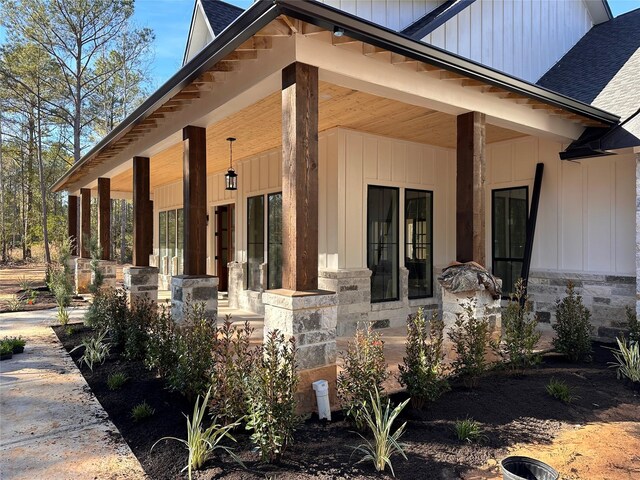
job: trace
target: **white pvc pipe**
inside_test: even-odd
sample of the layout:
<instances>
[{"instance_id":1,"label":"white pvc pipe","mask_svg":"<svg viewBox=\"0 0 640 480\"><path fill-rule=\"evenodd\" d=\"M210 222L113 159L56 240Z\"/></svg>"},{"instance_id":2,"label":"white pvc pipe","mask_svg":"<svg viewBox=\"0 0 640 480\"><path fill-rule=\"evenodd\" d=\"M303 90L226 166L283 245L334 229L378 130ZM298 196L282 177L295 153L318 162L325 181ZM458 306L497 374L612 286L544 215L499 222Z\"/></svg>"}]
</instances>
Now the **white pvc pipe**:
<instances>
[{"instance_id":1,"label":"white pvc pipe","mask_svg":"<svg viewBox=\"0 0 640 480\"><path fill-rule=\"evenodd\" d=\"M316 394L317 403L319 418L324 419L331 421L331 414L329 396L329 390L328 381L324 380L319 380L312 383L313 388Z\"/></svg>"}]
</instances>

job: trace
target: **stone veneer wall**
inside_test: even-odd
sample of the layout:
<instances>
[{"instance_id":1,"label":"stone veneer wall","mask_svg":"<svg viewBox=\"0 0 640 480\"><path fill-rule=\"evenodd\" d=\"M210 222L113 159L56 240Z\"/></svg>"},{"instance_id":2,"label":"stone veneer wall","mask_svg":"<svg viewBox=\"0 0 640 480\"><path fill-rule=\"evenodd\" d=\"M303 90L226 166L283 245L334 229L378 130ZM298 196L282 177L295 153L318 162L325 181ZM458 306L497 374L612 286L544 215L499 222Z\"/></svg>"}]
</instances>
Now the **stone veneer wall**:
<instances>
[{"instance_id":1,"label":"stone veneer wall","mask_svg":"<svg viewBox=\"0 0 640 480\"><path fill-rule=\"evenodd\" d=\"M534 304L535 311L540 315L541 329L550 328L555 321L555 303L557 299L564 297L568 280L573 281L577 293L583 296L583 302L591 313L591 321L595 328L594 336L602 340L613 340L621 331L620 327L626 320L625 306L635 306L636 290L636 276L631 276L584 273L547 271L531 271L529 280L528 293Z\"/></svg>"},{"instance_id":2,"label":"stone veneer wall","mask_svg":"<svg viewBox=\"0 0 640 480\"><path fill-rule=\"evenodd\" d=\"M262 297L263 292L266 286L267 272L267 264L263 263L260 268L262 289L260 291L248 290L245 289L245 281L247 262L230 262L228 265L229 276L228 281L228 293L229 307L249 311L261 315L265 315L265 309Z\"/></svg>"},{"instance_id":3,"label":"stone veneer wall","mask_svg":"<svg viewBox=\"0 0 640 480\"><path fill-rule=\"evenodd\" d=\"M426 311L437 311L440 303L438 288L434 285L434 297L422 299L408 300L408 269L400 267L400 300L388 302L371 303L371 271L367 269L319 270L319 289L337 292L338 298L338 311L337 336L353 335L359 323L368 321L373 323L373 328L383 328L405 326L408 315L416 312L421 305Z\"/></svg>"}]
</instances>

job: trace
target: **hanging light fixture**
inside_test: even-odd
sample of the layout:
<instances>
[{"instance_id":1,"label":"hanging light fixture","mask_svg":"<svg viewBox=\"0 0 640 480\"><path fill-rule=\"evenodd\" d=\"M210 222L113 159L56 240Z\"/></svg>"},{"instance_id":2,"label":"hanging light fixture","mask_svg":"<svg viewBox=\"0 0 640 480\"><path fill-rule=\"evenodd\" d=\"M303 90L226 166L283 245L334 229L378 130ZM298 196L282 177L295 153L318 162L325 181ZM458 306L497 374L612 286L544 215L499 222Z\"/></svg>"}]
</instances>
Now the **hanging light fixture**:
<instances>
[{"instance_id":1,"label":"hanging light fixture","mask_svg":"<svg viewBox=\"0 0 640 480\"><path fill-rule=\"evenodd\" d=\"M230 137L226 139L229 143L230 149L230 166L226 174L225 173L225 178L226 190L237 190L237 178L238 176L233 168L232 164L233 160L233 154L232 150L233 142L237 139L233 137Z\"/></svg>"}]
</instances>

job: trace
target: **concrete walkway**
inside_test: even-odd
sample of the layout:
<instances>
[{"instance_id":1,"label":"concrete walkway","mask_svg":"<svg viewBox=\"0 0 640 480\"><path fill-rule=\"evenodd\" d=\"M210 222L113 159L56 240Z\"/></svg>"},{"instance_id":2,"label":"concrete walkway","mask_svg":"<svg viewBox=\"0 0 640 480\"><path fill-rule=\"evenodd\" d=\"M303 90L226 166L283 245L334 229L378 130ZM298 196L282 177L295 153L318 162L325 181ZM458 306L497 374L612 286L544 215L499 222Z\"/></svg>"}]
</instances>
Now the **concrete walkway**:
<instances>
[{"instance_id":1,"label":"concrete walkway","mask_svg":"<svg viewBox=\"0 0 640 480\"><path fill-rule=\"evenodd\" d=\"M0 314L0 336L21 336L27 340L26 351L0 363L0 479L5 480L32 479L64 480L105 479L139 479L146 477L138 461L120 435L91 391L78 369L64 350L49 325L56 323L54 310ZM84 310L79 309L72 312L72 321L81 319Z\"/></svg>"}]
</instances>

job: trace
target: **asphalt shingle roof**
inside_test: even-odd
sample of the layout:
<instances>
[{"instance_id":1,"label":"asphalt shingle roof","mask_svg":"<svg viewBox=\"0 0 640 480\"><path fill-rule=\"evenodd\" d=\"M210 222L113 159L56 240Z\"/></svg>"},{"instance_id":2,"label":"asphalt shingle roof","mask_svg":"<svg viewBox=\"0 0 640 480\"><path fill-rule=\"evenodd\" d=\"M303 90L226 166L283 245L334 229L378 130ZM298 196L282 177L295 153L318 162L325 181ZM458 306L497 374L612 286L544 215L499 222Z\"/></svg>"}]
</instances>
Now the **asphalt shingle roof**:
<instances>
[{"instance_id":1,"label":"asphalt shingle roof","mask_svg":"<svg viewBox=\"0 0 640 480\"><path fill-rule=\"evenodd\" d=\"M594 27L538 81L539 85L593 105L620 116L623 123L640 108L640 8ZM623 126L627 132L640 139L640 114ZM640 146L640 141L634 143Z\"/></svg>"},{"instance_id":2,"label":"asphalt shingle roof","mask_svg":"<svg viewBox=\"0 0 640 480\"><path fill-rule=\"evenodd\" d=\"M216 35L218 35L240 15L244 11L243 9L220 0L202 0L202 5L211 27Z\"/></svg>"}]
</instances>

